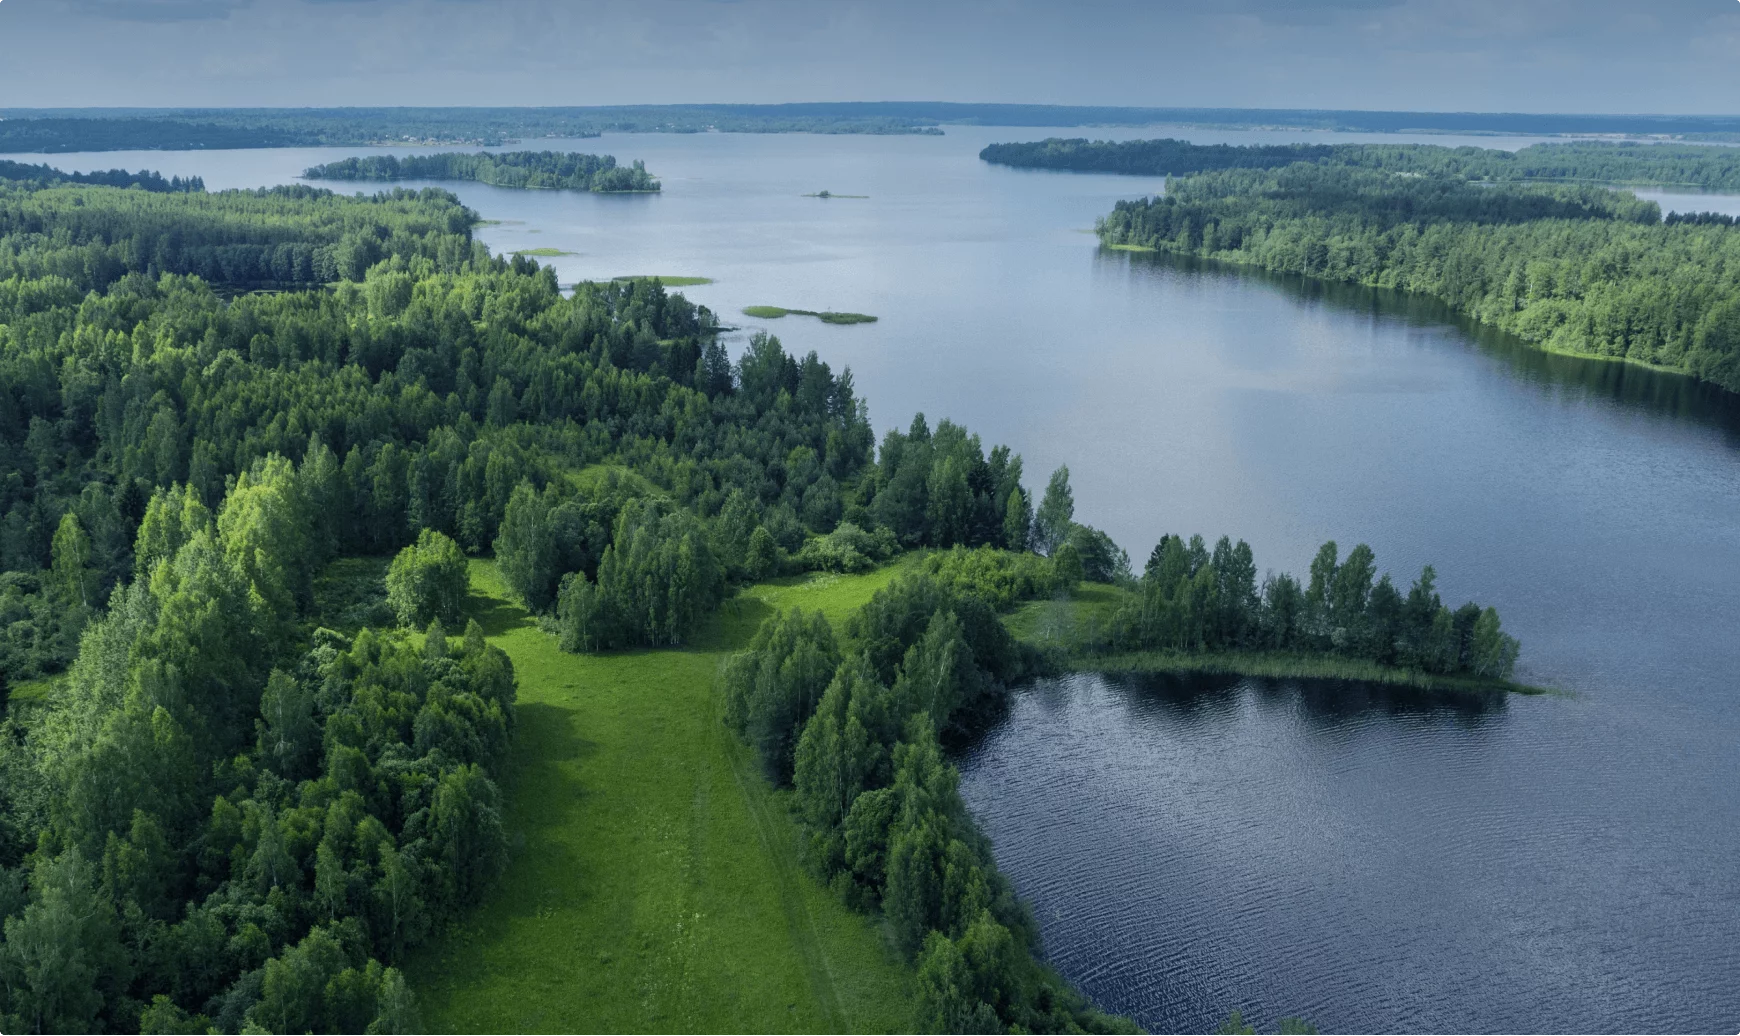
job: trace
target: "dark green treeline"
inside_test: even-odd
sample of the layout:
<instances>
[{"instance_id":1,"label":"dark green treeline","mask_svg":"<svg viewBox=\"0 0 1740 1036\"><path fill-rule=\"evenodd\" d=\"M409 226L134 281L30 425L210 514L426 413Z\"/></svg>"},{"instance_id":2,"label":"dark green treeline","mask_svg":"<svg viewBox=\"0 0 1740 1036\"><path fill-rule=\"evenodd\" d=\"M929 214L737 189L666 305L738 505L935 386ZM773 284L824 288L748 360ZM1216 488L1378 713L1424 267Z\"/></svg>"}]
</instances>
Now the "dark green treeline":
<instances>
[{"instance_id":1,"label":"dark green treeline","mask_svg":"<svg viewBox=\"0 0 1740 1036\"><path fill-rule=\"evenodd\" d=\"M521 151L515 152L462 154L440 153L426 155L354 157L309 168L303 174L306 179L384 181L419 179L475 181L498 186L521 188L557 188L592 191L597 193L658 191L661 186L638 159L629 167L618 166L614 156L571 153Z\"/></svg>"}]
</instances>

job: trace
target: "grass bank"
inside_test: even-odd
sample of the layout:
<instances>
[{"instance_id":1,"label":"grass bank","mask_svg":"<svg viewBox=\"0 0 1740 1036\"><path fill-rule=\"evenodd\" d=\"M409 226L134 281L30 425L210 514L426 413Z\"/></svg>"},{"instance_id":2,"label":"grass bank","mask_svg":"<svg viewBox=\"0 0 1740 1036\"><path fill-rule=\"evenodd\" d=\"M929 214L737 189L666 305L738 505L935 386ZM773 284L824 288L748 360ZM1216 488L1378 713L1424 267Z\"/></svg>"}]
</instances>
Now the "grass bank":
<instances>
[{"instance_id":1,"label":"grass bank","mask_svg":"<svg viewBox=\"0 0 1740 1036\"><path fill-rule=\"evenodd\" d=\"M837 623L893 577L899 565L864 575L791 578L754 586L725 605L691 646L586 657L563 653L509 597L491 561L474 561L469 610L513 660L519 680L518 731L505 820L513 848L509 871L488 901L407 963L430 1031L476 1032L723 1031L751 1032L908 1031L913 1024L909 972L875 921L853 913L800 865L800 829L788 810L788 794L769 787L746 748L720 723L717 675L725 654L742 646L774 608L820 609Z\"/></svg>"},{"instance_id":2,"label":"grass bank","mask_svg":"<svg viewBox=\"0 0 1740 1036\"><path fill-rule=\"evenodd\" d=\"M551 247L538 247L534 248L515 250L509 254L517 256L544 257L575 256L579 252L567 251Z\"/></svg>"},{"instance_id":3,"label":"grass bank","mask_svg":"<svg viewBox=\"0 0 1740 1036\"><path fill-rule=\"evenodd\" d=\"M1175 651L1103 652L1087 648L1097 631L1104 629L1116 609L1134 596L1129 591L1103 584L1082 583L1072 599L1025 602L1005 619L1016 637L1040 648L1060 666L1071 670L1116 673L1197 673L1285 679L1342 679L1436 691L1501 692L1528 694L1564 693L1507 680L1492 680L1461 674L1447 675L1379 664L1369 660L1329 654L1264 651L1181 652Z\"/></svg>"},{"instance_id":4,"label":"grass bank","mask_svg":"<svg viewBox=\"0 0 1740 1036\"><path fill-rule=\"evenodd\" d=\"M825 323L836 324L852 324L876 322L878 318L871 315L846 312L816 311L759 305L746 307L742 311L746 316L763 319L775 319L790 315L803 315L816 317Z\"/></svg>"}]
</instances>

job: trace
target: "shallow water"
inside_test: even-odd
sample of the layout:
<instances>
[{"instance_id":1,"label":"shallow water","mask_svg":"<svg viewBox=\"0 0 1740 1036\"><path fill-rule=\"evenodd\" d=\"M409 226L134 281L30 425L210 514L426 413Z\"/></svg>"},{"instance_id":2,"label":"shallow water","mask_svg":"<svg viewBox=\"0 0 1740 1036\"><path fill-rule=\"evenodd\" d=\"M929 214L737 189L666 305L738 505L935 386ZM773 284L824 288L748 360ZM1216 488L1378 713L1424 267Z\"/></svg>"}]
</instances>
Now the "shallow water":
<instances>
[{"instance_id":1,"label":"shallow water","mask_svg":"<svg viewBox=\"0 0 1740 1036\"><path fill-rule=\"evenodd\" d=\"M497 250L551 247L580 253L551 261L563 281L647 273L715 277L684 292L749 331L762 328L853 372L879 429L948 416L1025 455L1030 488L1068 462L1080 519L1110 531L1139 564L1162 532L1245 537L1262 567L1302 571L1320 541L1367 542L1401 583L1432 561L1446 600L1495 604L1523 645L1522 677L1575 692L1484 707L1404 700L1367 690L1216 681L1117 683L1082 676L1023 691L1008 720L963 758L964 791L1043 925L1052 960L1105 1005L1161 1030L1210 1027L1235 1005L1263 1024L1300 1012L1326 1030L1733 1030L1740 1021L1740 793L1740 635L1740 407L1684 379L1609 363L1549 356L1463 325L1438 307L1382 294L1098 248L1090 227L1118 199L1160 189L1149 179L1007 170L975 158L984 142L1049 136L1156 136L1170 131L957 129L942 137L611 135L571 146L646 160L666 192L623 197L450 185L493 224L480 233ZM290 182L303 167L356 151L304 150L49 156L63 168L130 166L204 175L211 188ZM737 314L752 304L877 314L879 323L835 328L801 316L755 322ZM1669 209L1740 211L1740 197L1652 192ZM1357 135L1176 131L1202 141L1367 139ZM1429 137L1428 142L1521 146L1527 139ZM803 198L820 189L867 199Z\"/></svg>"}]
</instances>

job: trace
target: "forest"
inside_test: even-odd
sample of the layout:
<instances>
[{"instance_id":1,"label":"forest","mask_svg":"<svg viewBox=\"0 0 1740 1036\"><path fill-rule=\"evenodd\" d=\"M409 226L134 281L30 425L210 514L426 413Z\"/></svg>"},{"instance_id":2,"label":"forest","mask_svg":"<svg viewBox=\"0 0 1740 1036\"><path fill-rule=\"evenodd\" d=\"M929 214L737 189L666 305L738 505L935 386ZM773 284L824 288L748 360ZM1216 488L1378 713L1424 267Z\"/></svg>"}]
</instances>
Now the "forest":
<instances>
[{"instance_id":1,"label":"forest","mask_svg":"<svg viewBox=\"0 0 1740 1036\"><path fill-rule=\"evenodd\" d=\"M1543 348L1574 354L1639 362L1686 373L1731 391L1740 391L1740 240L1731 221L1718 217L1661 219L1658 206L1623 192L1590 187L1506 184L1486 187L1461 180L1302 163L1271 170L1228 170L1170 180L1166 196L1122 202L1097 225L1103 243L1208 257L1288 273L1421 293Z\"/></svg>"},{"instance_id":2,"label":"forest","mask_svg":"<svg viewBox=\"0 0 1740 1036\"><path fill-rule=\"evenodd\" d=\"M462 154L446 153L400 157L389 155L354 157L305 169L303 178L313 180L393 181L398 180L462 180L513 188L586 190L599 193L659 191L660 186L638 159L629 167L618 166L615 157L573 153L519 151L515 152Z\"/></svg>"},{"instance_id":3,"label":"forest","mask_svg":"<svg viewBox=\"0 0 1740 1036\"><path fill-rule=\"evenodd\" d=\"M1039 661L997 618L1014 601L1071 591L1081 579L1133 582L1126 555L1104 534L1076 522L1065 469L1034 507L1019 457L946 420L875 435L850 373L757 334L733 361L710 313L648 279L582 285L565 295L546 266L491 256L471 235L477 216L440 189L345 197L307 186L256 191L136 190L36 176L0 184L0 828L0 1027L8 1031L411 1031L418 1021L402 963L492 889L509 857L502 775L517 739L514 666L465 610L468 558L491 556L509 589L562 649L592 653L687 644L737 587L786 572L863 572L910 550L936 551L835 631L815 616L777 615L726 671L725 718L758 752L770 781L791 786L814 841L814 865L852 905L885 915L914 968L925 1025L940 1028L1117 1029L1035 960L1035 929L961 803L942 743ZM1515 659L1492 611L1450 614L1457 658L1437 639L1412 647L1422 605L1411 590L1391 629L1387 578L1360 598L1370 552L1355 551L1301 591L1300 616L1279 635L1298 650L1363 651L1392 631L1406 662L1479 668ZM1265 588L1264 611L1191 633L1248 596L1243 564L1167 539L1142 609L1118 628L1132 642L1206 647L1248 636L1292 596ZM330 573L357 558L391 559L360 607ZM1551 211L1591 211L1601 199L1569 194ZM1234 588L1200 606L1200 585ZM1433 603L1429 571L1414 590Z\"/></svg>"},{"instance_id":4,"label":"forest","mask_svg":"<svg viewBox=\"0 0 1740 1036\"><path fill-rule=\"evenodd\" d=\"M1232 169L1272 169L1301 162L1490 182L1583 181L1620 184L1685 186L1711 190L1740 189L1740 149L1682 144L1585 141L1535 144L1517 150L1413 144L1349 144L1199 145L1176 139L1116 141L1050 138L1038 142L993 144L981 149L980 158L987 162L1021 168L1163 176Z\"/></svg>"}]
</instances>

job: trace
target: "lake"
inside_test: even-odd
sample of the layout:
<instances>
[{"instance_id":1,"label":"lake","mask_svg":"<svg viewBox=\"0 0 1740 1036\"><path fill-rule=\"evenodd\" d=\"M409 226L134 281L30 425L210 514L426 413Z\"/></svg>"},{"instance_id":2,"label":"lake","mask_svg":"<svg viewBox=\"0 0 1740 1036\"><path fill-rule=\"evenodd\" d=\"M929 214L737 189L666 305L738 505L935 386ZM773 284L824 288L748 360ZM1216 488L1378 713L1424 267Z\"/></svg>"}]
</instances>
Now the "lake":
<instances>
[{"instance_id":1,"label":"lake","mask_svg":"<svg viewBox=\"0 0 1740 1036\"><path fill-rule=\"evenodd\" d=\"M1158 136L1169 132L951 128L945 136L608 135L600 140L527 143L645 159L665 193L619 197L450 185L488 220L479 235L496 250L552 248L579 254L550 259L563 282L632 274L701 275L716 283L682 290L738 327L733 343L760 329L851 370L879 429L948 417L1023 454L1030 489L1067 462L1081 520L1110 531L1139 566L1163 532L1248 539L1262 568L1300 572L1323 540L1369 544L1400 585L1433 562L1446 601L1494 604L1524 645L1520 678L1570 691L1568 696L1449 702L1344 685L1071 677L1020 690L1007 720L962 754L963 792L1040 921L1051 960L1101 1004L1157 1030L1210 1028L1236 1006L1264 1027L1299 1013L1327 1031L1734 1031L1740 1020L1740 406L1684 379L1599 361L1547 356L1418 301L1197 263L1099 250L1090 228L1115 200L1159 190L1156 179L1007 170L977 160L983 143L1048 136ZM203 175L211 188L290 182L304 166L368 149L48 155L61 168L124 167ZM879 323L836 328L802 316L755 322L738 314L757 304L877 314ZM1350 134L1173 130L1198 141L1409 139ZM1668 208L1740 211L1740 198L1652 192ZM1514 148L1526 138L1416 138ZM802 197L822 189L865 199Z\"/></svg>"}]
</instances>

